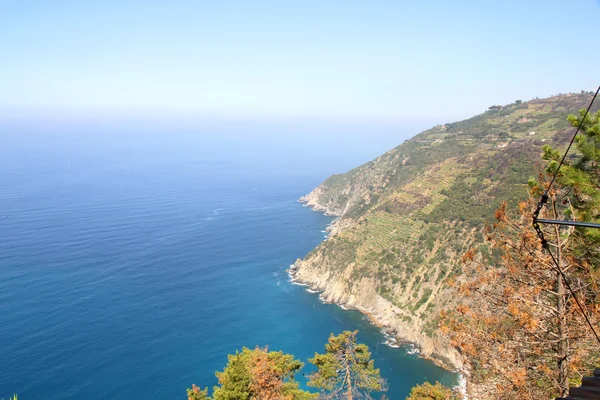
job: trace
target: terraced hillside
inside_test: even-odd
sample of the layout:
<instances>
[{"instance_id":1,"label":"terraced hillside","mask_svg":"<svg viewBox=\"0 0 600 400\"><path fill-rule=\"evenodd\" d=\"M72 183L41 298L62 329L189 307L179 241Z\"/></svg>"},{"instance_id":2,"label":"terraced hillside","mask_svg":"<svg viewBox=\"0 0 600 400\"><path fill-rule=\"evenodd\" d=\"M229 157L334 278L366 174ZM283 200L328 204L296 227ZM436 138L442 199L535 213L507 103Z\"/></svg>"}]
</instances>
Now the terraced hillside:
<instances>
[{"instance_id":1,"label":"terraced hillside","mask_svg":"<svg viewBox=\"0 0 600 400\"><path fill-rule=\"evenodd\" d=\"M448 283L460 273L460 258L474 242L483 242L482 229L493 217L494 211L504 199L514 204L526 195L526 182L534 175L543 144L563 145L572 133L566 117L586 105L591 98L591 93L579 93L491 107L484 113L463 121L437 126L418 135L372 161L341 175L334 175L301 200L316 209L340 217L334 225L330 238L294 265L291 271L294 278L322 292L325 299L359 309L370 315L374 321L394 329L400 338L419 344L425 355L439 356L449 364L460 366L460 357L437 332L440 310L450 305L455 295Z\"/></svg>"}]
</instances>

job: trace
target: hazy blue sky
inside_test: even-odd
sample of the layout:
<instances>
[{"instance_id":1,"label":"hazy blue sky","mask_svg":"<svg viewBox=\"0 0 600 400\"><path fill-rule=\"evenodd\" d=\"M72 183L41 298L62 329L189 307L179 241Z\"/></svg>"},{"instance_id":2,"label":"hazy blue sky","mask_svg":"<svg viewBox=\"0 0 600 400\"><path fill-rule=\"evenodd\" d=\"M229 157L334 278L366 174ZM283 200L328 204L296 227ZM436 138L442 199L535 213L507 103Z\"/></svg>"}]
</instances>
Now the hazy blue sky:
<instances>
[{"instance_id":1,"label":"hazy blue sky","mask_svg":"<svg viewBox=\"0 0 600 400\"><path fill-rule=\"evenodd\" d=\"M600 4L598 0L522 1L352 1L225 1L171 1L0 0L0 110L7 112L46 112L73 115L101 113L174 113L218 116L305 117L335 119L400 120L419 118L448 120L473 115L493 104L596 87L600 82L599 22ZM583 58L576 55L587 47Z\"/></svg>"}]
</instances>

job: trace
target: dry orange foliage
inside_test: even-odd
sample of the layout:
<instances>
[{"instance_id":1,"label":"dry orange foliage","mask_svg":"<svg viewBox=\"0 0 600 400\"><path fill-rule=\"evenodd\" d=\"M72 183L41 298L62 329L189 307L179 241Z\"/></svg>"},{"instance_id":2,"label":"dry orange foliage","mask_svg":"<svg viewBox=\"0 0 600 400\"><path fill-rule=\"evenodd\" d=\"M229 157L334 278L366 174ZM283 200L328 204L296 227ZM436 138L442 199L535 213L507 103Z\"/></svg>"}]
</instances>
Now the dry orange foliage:
<instances>
[{"instance_id":1,"label":"dry orange foliage","mask_svg":"<svg viewBox=\"0 0 600 400\"><path fill-rule=\"evenodd\" d=\"M600 350L586 326L584 319L547 253L542 249L540 241L531 225L531 211L535 209L535 203L531 200L519 204L517 218L511 217L505 202L495 213L497 222L486 230L487 241L495 252L487 260L477 248L469 249L463 258L465 278L454 283L465 301L452 310L442 313L442 329L470 362L472 372L471 381L490 384L489 399L527 399L536 400L564 394L570 379L576 379L589 370L591 363L600 361ZM548 229L546 235L580 301L588 304L588 310L597 325L600 320L600 306L593 301L600 275L595 268L575 257L569 246L569 230ZM545 218L553 218L551 207L556 198L552 197Z\"/></svg>"},{"instance_id":2,"label":"dry orange foliage","mask_svg":"<svg viewBox=\"0 0 600 400\"><path fill-rule=\"evenodd\" d=\"M250 391L256 394L256 398L266 400L288 400L292 399L292 396L286 397L282 397L283 377L282 371L278 370L277 366L269 360L268 349L257 348L258 351L255 354L251 371L251 376Z\"/></svg>"}]
</instances>

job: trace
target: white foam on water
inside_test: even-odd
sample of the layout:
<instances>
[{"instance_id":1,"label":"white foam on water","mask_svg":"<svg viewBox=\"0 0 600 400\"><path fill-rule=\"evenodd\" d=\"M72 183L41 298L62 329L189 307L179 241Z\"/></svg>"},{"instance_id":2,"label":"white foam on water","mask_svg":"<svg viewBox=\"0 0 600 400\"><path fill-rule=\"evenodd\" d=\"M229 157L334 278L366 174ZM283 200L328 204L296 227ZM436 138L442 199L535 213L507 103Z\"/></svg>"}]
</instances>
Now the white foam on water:
<instances>
[{"instance_id":1,"label":"white foam on water","mask_svg":"<svg viewBox=\"0 0 600 400\"><path fill-rule=\"evenodd\" d=\"M464 375L461 373L459 376L457 385L455 387L458 391L462 397L463 400L468 400L467 389L467 381Z\"/></svg>"},{"instance_id":2,"label":"white foam on water","mask_svg":"<svg viewBox=\"0 0 600 400\"><path fill-rule=\"evenodd\" d=\"M308 286L307 284L299 282L292 280L291 279L291 283L294 285L305 287Z\"/></svg>"},{"instance_id":3,"label":"white foam on water","mask_svg":"<svg viewBox=\"0 0 600 400\"><path fill-rule=\"evenodd\" d=\"M326 300L323 293L322 292L319 296L319 300L324 304L331 304L331 302Z\"/></svg>"},{"instance_id":4,"label":"white foam on water","mask_svg":"<svg viewBox=\"0 0 600 400\"><path fill-rule=\"evenodd\" d=\"M419 348L412 344L410 344L407 349L406 352L406 354L419 354L420 352Z\"/></svg>"},{"instance_id":5,"label":"white foam on water","mask_svg":"<svg viewBox=\"0 0 600 400\"><path fill-rule=\"evenodd\" d=\"M388 346L392 348L399 348L400 346L393 331L392 331L388 329L384 328L381 330L386 340L383 343Z\"/></svg>"}]
</instances>

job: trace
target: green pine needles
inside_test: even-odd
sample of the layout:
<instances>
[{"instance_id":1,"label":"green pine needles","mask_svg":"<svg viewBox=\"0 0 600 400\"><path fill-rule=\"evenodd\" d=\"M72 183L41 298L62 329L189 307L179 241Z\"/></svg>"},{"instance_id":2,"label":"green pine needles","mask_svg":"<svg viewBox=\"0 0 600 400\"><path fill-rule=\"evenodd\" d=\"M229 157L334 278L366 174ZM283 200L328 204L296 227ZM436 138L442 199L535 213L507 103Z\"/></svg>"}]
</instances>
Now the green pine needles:
<instances>
[{"instance_id":1,"label":"green pine needles","mask_svg":"<svg viewBox=\"0 0 600 400\"><path fill-rule=\"evenodd\" d=\"M386 390L386 383L375 366L367 346L357 342L358 331L346 331L337 336L331 335L326 345L324 354L316 354L309 362L315 365L316 371L308 376L308 385L318 389L319 393L313 393L300 388L299 382L295 380L295 376L305 365L291 355L258 347L252 350L245 348L228 357L228 362L223 371L217 372L218 385L213 388L213 396L209 397L208 388L202 389L195 385L187 391L188 400L271 400L358 399L369 398L373 392L381 392Z\"/></svg>"},{"instance_id":2,"label":"green pine needles","mask_svg":"<svg viewBox=\"0 0 600 400\"><path fill-rule=\"evenodd\" d=\"M575 127L580 127L580 132L575 139L575 149L566 158L557 176L557 182L568 190L565 200L566 207L562 210L565 218L588 222L599 222L600 218L600 172L600 110L589 114L584 119L585 109L581 109L578 116L570 115L567 120ZM556 170L562 156L560 152L547 145L543 147L543 158L550 161L546 172L553 174ZM585 228L576 230L576 234L583 235L585 239L600 244L600 230L596 229Z\"/></svg>"},{"instance_id":3,"label":"green pine needles","mask_svg":"<svg viewBox=\"0 0 600 400\"><path fill-rule=\"evenodd\" d=\"M411 392L409 396L406 400L460 400L461 397L450 388L443 385L438 382L434 385L427 382L423 383L425 384L418 385L412 388Z\"/></svg>"},{"instance_id":4,"label":"green pine needles","mask_svg":"<svg viewBox=\"0 0 600 400\"><path fill-rule=\"evenodd\" d=\"M328 399L347 399L370 398L370 392L380 392L386 390L386 383L380 375L380 371L374 367L374 362L367 346L357 342L356 338L358 331L345 331L338 336L331 335L325 347L326 353L316 355L308 361L317 367L317 371L310 375L308 385L320 390L321 398Z\"/></svg>"}]
</instances>

